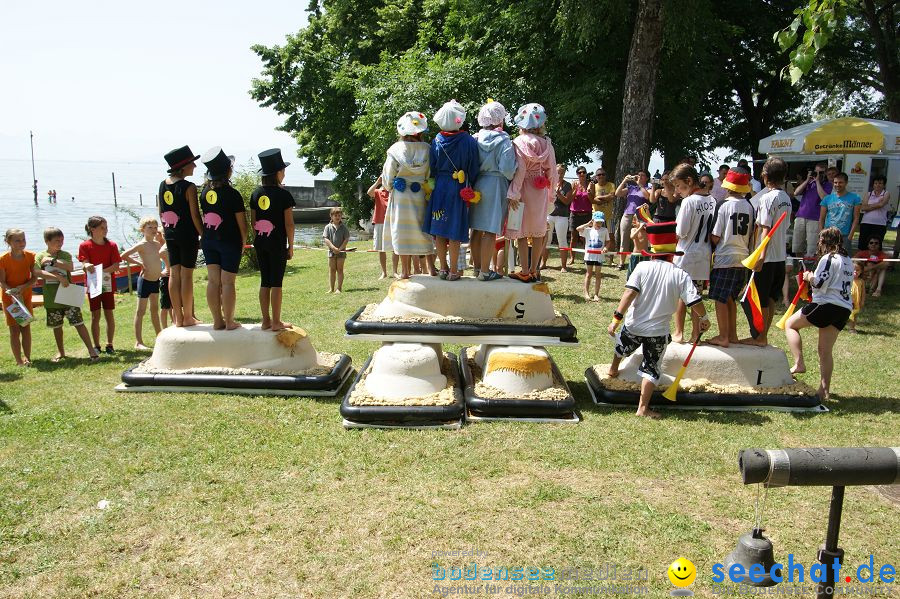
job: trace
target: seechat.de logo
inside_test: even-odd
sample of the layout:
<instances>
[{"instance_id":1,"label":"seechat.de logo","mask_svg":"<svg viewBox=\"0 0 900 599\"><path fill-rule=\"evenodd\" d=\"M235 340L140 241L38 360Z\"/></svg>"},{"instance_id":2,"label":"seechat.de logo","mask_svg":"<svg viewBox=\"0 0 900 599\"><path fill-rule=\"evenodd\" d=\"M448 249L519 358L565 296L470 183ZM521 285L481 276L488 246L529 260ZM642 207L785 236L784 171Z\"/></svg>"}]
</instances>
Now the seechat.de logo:
<instances>
[{"instance_id":1,"label":"seechat.de logo","mask_svg":"<svg viewBox=\"0 0 900 599\"><path fill-rule=\"evenodd\" d=\"M754 564L748 569L738 563L732 564L726 571L723 563L715 563L712 568L712 583L722 583L728 581L738 583L748 580L753 583L761 582L768 574L775 583L787 582L792 583L814 582L815 583L826 582L829 568L833 571L835 581L850 583L891 583L895 582L896 568L891 564L885 564L877 567L874 561L874 556L870 555L867 561L855 567L849 565L841 572L842 566L836 557L832 564L815 563L807 568L801 563L795 562L793 554L789 554L787 564L775 563L767 572L762 564Z\"/></svg>"}]
</instances>

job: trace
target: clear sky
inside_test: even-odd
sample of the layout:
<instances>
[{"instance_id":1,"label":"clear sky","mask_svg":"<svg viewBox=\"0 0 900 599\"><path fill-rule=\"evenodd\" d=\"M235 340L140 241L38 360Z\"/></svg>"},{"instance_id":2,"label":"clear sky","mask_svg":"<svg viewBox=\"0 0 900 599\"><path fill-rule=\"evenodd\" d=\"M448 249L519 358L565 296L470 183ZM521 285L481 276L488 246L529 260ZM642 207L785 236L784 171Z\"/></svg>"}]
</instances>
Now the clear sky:
<instances>
[{"instance_id":1,"label":"clear sky","mask_svg":"<svg viewBox=\"0 0 900 599\"><path fill-rule=\"evenodd\" d=\"M284 44L285 36L300 29L306 22L304 0L269 0L261 4L203 0L187 2L160 0L154 2L43 0L36 2L4 2L0 31L0 75L5 90L0 95L0 159L29 159L28 133L33 129L36 159L159 161L168 150L187 143L198 154L219 144L241 164L266 148L279 147L296 168L287 169L287 184L303 184L312 181L296 159L296 145L288 134L274 130L282 121L271 109L259 107L248 93L252 78L261 74L261 61L250 49L251 44Z\"/></svg>"},{"instance_id":2,"label":"clear sky","mask_svg":"<svg viewBox=\"0 0 900 599\"><path fill-rule=\"evenodd\" d=\"M0 96L0 159L29 159L28 133L35 131L35 159L162 162L163 153L186 143L198 154L217 144L243 164L265 148L280 147L293 166L287 170L286 184L310 184L312 179L296 158L296 145L289 135L274 129L283 121L272 109L259 107L248 94L252 78L261 74L261 61L250 49L251 44L283 44L286 37L306 24L305 0L269 0L261 4L203 0L188 2L161 0L155 2L43 0L36 2L5 2L0 28L0 75L5 91ZM651 173L663 163L655 153L650 162ZM326 172L318 177L330 179L334 173Z\"/></svg>"}]
</instances>

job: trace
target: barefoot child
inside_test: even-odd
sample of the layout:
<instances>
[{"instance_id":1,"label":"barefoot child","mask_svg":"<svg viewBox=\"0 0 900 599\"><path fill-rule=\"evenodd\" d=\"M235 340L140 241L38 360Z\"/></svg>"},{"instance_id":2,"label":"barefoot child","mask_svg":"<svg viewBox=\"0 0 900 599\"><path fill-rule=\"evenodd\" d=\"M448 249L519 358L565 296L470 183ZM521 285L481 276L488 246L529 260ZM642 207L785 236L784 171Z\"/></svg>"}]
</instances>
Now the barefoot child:
<instances>
[{"instance_id":1,"label":"barefoot child","mask_svg":"<svg viewBox=\"0 0 900 599\"><path fill-rule=\"evenodd\" d=\"M32 287L37 278L37 271L35 267L35 253L25 250L26 240L24 230L13 228L6 230L4 239L10 249L0 257L0 289L2 289L2 303L7 325L10 330L10 343L12 352L18 366L31 366L31 333L30 324L20 325L6 309L15 303L14 298L18 299L28 311L32 313Z\"/></svg>"},{"instance_id":2,"label":"barefoot child","mask_svg":"<svg viewBox=\"0 0 900 599\"><path fill-rule=\"evenodd\" d=\"M118 268L121 258L117 245L106 238L108 227L107 221L101 216L93 216L88 219L85 230L90 238L79 245L78 258L82 263L85 273L92 273L97 269L102 269L102 294L88 299L91 313L91 329L95 351L100 352L100 311L102 307L107 328L107 343L104 350L108 354L114 354L113 342L115 331L115 279L113 275Z\"/></svg>"},{"instance_id":3,"label":"barefoot child","mask_svg":"<svg viewBox=\"0 0 900 599\"><path fill-rule=\"evenodd\" d=\"M325 226L323 233L323 240L328 249L330 289L329 293L341 293L344 276L344 265L346 257L346 248L350 235L349 231L342 221L342 208L335 207L330 210L331 222ZM335 289L335 281L337 277L337 286Z\"/></svg>"},{"instance_id":4,"label":"barefoot child","mask_svg":"<svg viewBox=\"0 0 900 599\"><path fill-rule=\"evenodd\" d=\"M669 197L682 196L681 207L676 216L677 251L683 252L683 256L675 257L675 265L688 272L699 294L710 275L710 266L711 250L709 243L709 233L712 228L715 214L716 203L714 197L700 195L699 175L692 165L685 163L675 168L665 182ZM683 340L686 311L684 304L680 302L675 317L675 331L673 335L673 341L680 344ZM691 340L695 340L699 332L697 320L692 320Z\"/></svg>"},{"instance_id":5,"label":"barefoot child","mask_svg":"<svg viewBox=\"0 0 900 599\"><path fill-rule=\"evenodd\" d=\"M220 147L216 146L207 151L201 159L207 167L207 182L200 193L204 227L201 243L206 260L208 273L207 300L214 321L213 326L215 330L234 330L240 328L240 324L234 320L236 297L235 279L239 269L247 234L244 199L239 191L230 184L233 166L233 157L226 155Z\"/></svg>"},{"instance_id":6,"label":"barefoot child","mask_svg":"<svg viewBox=\"0 0 900 599\"><path fill-rule=\"evenodd\" d=\"M584 298L589 301L600 302L601 268L603 255L608 249L610 242L608 230L606 226L605 216L602 211L595 211L592 215L592 220L577 227L576 230L581 237L585 238L585 259L586 271L584 281ZM594 290L593 295L589 295L590 283L592 276L594 280Z\"/></svg>"},{"instance_id":7,"label":"barefoot child","mask_svg":"<svg viewBox=\"0 0 900 599\"><path fill-rule=\"evenodd\" d=\"M122 258L130 264L138 265L142 267L137 283L137 291L138 301L134 319L135 349L140 350L149 350L150 348L144 344L142 334L143 318L149 302L151 321L157 336L161 330L158 302L161 271L161 263L159 259L159 254L161 247L157 240L158 226L157 220L152 217L143 217L139 223L139 229L144 239L122 253Z\"/></svg>"},{"instance_id":8,"label":"barefoot child","mask_svg":"<svg viewBox=\"0 0 900 599\"><path fill-rule=\"evenodd\" d=\"M280 149L275 148L259 153L261 181L262 185L254 190L250 200L251 222L255 233L254 242L261 276L259 299L262 315L262 329L277 331L286 329L293 325L281 319L282 301L282 284L287 262L293 255L294 224L293 215L294 199L291 193L282 186L286 167L290 164L283 161Z\"/></svg>"},{"instance_id":9,"label":"barefoot child","mask_svg":"<svg viewBox=\"0 0 900 599\"><path fill-rule=\"evenodd\" d=\"M52 328L58 351L57 355L50 361L57 362L66 357L64 346L63 326L65 318L75 328L88 350L91 363L99 360L99 353L92 347L90 336L84 323L80 307L55 303L56 294L60 286L67 288L71 281L70 274L75 266L71 254L62 250L64 239L63 231L55 227L50 227L44 230L45 251L38 253L35 259L41 275L44 279L43 294L47 327Z\"/></svg>"},{"instance_id":10,"label":"barefoot child","mask_svg":"<svg viewBox=\"0 0 900 599\"><path fill-rule=\"evenodd\" d=\"M787 213L785 220L773 234L769 242L760 254L756 266L755 282L763 315L764 328L756 339L750 338L741 340L740 343L768 346L767 334L771 326L775 305L782 297L787 301L786 295L783 291L786 280L786 266L789 216L792 209L790 198L783 188L787 172L787 165L782 159L774 157L768 159L764 165L761 176L766 187L757 194L751 202L758 206L755 217L757 225L757 243L761 243L770 230L783 214Z\"/></svg>"},{"instance_id":11,"label":"barefoot child","mask_svg":"<svg viewBox=\"0 0 900 599\"><path fill-rule=\"evenodd\" d=\"M660 414L649 409L650 400L661 376L660 366L669 340L669 323L680 301L687 305L697 317L699 331L707 330L710 324L700 296L688 273L669 262L674 254L670 251L676 240L674 223L646 224L651 247L651 260L639 263L627 281L624 292L608 328L608 333L615 338L615 352L608 376L615 378L619 373L618 368L622 359L632 354L638 347L642 347L643 359L638 371L642 379L639 404L636 414L643 417L659 418ZM615 332L624 319L624 326L620 332Z\"/></svg>"},{"instance_id":12,"label":"barefoot child","mask_svg":"<svg viewBox=\"0 0 900 599\"><path fill-rule=\"evenodd\" d=\"M865 305L866 291L866 287L863 281L863 264L859 262L854 262L854 277L851 294L853 307L849 319L848 332L856 334L857 315Z\"/></svg>"},{"instance_id":13,"label":"barefoot child","mask_svg":"<svg viewBox=\"0 0 900 599\"><path fill-rule=\"evenodd\" d=\"M192 175L196 166L196 161L200 156L194 155L187 145L168 152L164 157L169 167L169 176L160 184L159 197L160 219L163 225L171 273L169 287L176 326L192 326L199 323L193 313L193 273L196 266L199 244L199 237L203 229L198 204L197 187L185 178Z\"/></svg>"},{"instance_id":14,"label":"barefoot child","mask_svg":"<svg viewBox=\"0 0 900 599\"><path fill-rule=\"evenodd\" d=\"M160 231L156 240L160 245L159 257L162 264L162 269L160 277L160 286L159 293L161 328L168 328L169 319L174 325L174 317L171 300L169 293L170 267L168 260L168 252L164 237Z\"/></svg>"},{"instance_id":15,"label":"barefoot child","mask_svg":"<svg viewBox=\"0 0 900 599\"><path fill-rule=\"evenodd\" d=\"M785 332L795 363L791 370L792 374L804 373L806 369L803 357L802 341L799 331L809 325L819 328L818 348L820 371L819 398L823 401L829 399L833 362L832 349L840 332L846 325L852 309L853 263L847 255L842 234L835 226L820 231L817 252L820 258L814 272L804 272L804 278L810 285L812 292L812 302L806 305L788 320Z\"/></svg>"},{"instance_id":16,"label":"barefoot child","mask_svg":"<svg viewBox=\"0 0 900 599\"><path fill-rule=\"evenodd\" d=\"M739 341L736 326L737 306L736 301L740 296L746 281L747 270L741 263L749 254L749 246L753 237L755 214L752 204L745 198L751 189L749 171L739 166L729 171L722 185L728 192L725 199L716 210L716 218L710 238L714 251L713 266L710 277L709 298L715 301L716 318L719 332L717 336L708 340L710 344L726 347Z\"/></svg>"}]
</instances>

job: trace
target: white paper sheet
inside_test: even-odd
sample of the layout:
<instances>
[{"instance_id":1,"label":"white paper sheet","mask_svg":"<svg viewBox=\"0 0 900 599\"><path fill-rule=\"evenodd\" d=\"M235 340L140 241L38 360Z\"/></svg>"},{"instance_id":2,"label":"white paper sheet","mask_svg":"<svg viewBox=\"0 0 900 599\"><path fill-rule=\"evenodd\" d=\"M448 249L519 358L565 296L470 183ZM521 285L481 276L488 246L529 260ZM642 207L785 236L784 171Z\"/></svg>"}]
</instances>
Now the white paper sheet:
<instances>
[{"instance_id":1,"label":"white paper sheet","mask_svg":"<svg viewBox=\"0 0 900 599\"><path fill-rule=\"evenodd\" d=\"M103 276L102 269L98 264L92 272L85 272L86 281L89 295L90 298L94 298L100 295L103 291Z\"/></svg>"},{"instance_id":2,"label":"white paper sheet","mask_svg":"<svg viewBox=\"0 0 900 599\"><path fill-rule=\"evenodd\" d=\"M73 284L69 284L67 288L59 284L55 297L54 303L64 305L78 307L82 307L85 297L85 287L80 285Z\"/></svg>"},{"instance_id":3,"label":"white paper sheet","mask_svg":"<svg viewBox=\"0 0 900 599\"><path fill-rule=\"evenodd\" d=\"M524 213L524 207L521 199L518 208L514 209L510 207L508 211L507 229L518 231L521 227Z\"/></svg>"}]
</instances>

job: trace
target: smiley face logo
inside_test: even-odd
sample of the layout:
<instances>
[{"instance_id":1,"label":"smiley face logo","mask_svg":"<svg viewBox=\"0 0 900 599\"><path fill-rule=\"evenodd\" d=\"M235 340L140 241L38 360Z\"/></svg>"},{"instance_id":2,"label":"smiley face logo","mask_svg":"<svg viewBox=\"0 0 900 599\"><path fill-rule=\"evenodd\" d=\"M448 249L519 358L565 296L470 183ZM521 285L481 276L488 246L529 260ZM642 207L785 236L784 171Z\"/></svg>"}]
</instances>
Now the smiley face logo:
<instances>
[{"instance_id":1,"label":"smiley face logo","mask_svg":"<svg viewBox=\"0 0 900 599\"><path fill-rule=\"evenodd\" d=\"M171 191L167 190L164 193L163 197L164 201L167 205L172 205L174 201L174 197Z\"/></svg>"},{"instance_id":2,"label":"smiley face logo","mask_svg":"<svg viewBox=\"0 0 900 599\"><path fill-rule=\"evenodd\" d=\"M215 205L217 201L217 194L214 190L210 190L205 194L205 198L208 204Z\"/></svg>"},{"instance_id":3,"label":"smiley face logo","mask_svg":"<svg viewBox=\"0 0 900 599\"><path fill-rule=\"evenodd\" d=\"M684 557L680 557L669 566L668 571L668 576L673 585L677 587L686 587L692 584L696 577L697 571L695 565Z\"/></svg>"},{"instance_id":4,"label":"smiley face logo","mask_svg":"<svg viewBox=\"0 0 900 599\"><path fill-rule=\"evenodd\" d=\"M261 210L268 210L270 206L271 202L269 197L265 195L259 197L258 203Z\"/></svg>"}]
</instances>

